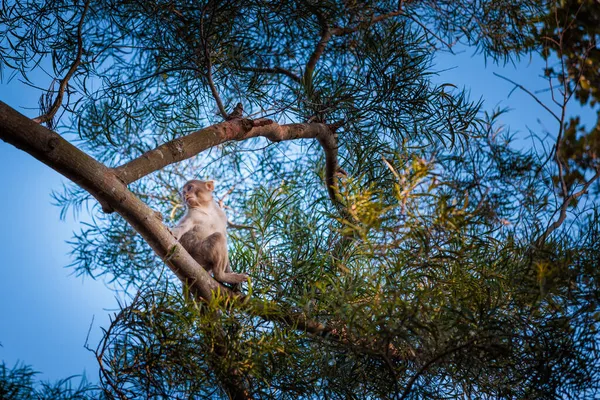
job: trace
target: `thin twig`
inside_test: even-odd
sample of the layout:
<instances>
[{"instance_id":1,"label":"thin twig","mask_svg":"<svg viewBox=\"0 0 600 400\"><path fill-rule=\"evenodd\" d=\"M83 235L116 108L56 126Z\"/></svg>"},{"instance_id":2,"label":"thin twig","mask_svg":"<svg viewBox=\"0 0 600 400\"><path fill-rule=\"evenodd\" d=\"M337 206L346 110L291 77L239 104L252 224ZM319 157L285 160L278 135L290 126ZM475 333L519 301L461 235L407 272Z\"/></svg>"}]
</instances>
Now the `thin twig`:
<instances>
[{"instance_id":1,"label":"thin twig","mask_svg":"<svg viewBox=\"0 0 600 400\"><path fill-rule=\"evenodd\" d=\"M212 62L210 54L208 47L208 39L205 35L204 30L204 9L200 19L201 38L206 62L207 73L206 78L212 94L217 104L218 109L220 114L222 118L227 119L228 114L225 110L223 103L219 95L213 80L212 71Z\"/></svg>"},{"instance_id":2,"label":"thin twig","mask_svg":"<svg viewBox=\"0 0 600 400\"><path fill-rule=\"evenodd\" d=\"M410 19L418 25L426 32L428 33L436 39L441 43L447 47L449 51L453 54L452 48L455 43L449 43L437 35L430 29L420 21L409 14L405 14L406 17Z\"/></svg>"},{"instance_id":3,"label":"thin twig","mask_svg":"<svg viewBox=\"0 0 600 400\"><path fill-rule=\"evenodd\" d=\"M125 310L123 310L115 315L115 319L111 322L96 350L95 354L99 367L101 378L104 377L105 381L113 390L117 394L119 399L124 400L128 398L117 386L106 369L103 362L104 354L106 352L107 344L108 339L112 333L112 331L115 327L117 322L122 316ZM135 302L139 295L139 291L133 300Z\"/></svg>"},{"instance_id":4,"label":"thin twig","mask_svg":"<svg viewBox=\"0 0 600 400\"><path fill-rule=\"evenodd\" d=\"M228 228L237 229L254 230L258 228L252 226L246 225L236 224L229 221L228 222Z\"/></svg>"},{"instance_id":5,"label":"thin twig","mask_svg":"<svg viewBox=\"0 0 600 400\"><path fill-rule=\"evenodd\" d=\"M571 202L587 192L589 188L594 182L600 178L600 167L597 167L595 175L588 181L585 184L581 190L570 195L565 198L560 208L560 214L558 219L552 223L540 237L537 241L538 246L542 245L551 233L561 226L565 220L567 215L567 210Z\"/></svg>"},{"instance_id":6,"label":"thin twig","mask_svg":"<svg viewBox=\"0 0 600 400\"><path fill-rule=\"evenodd\" d=\"M266 73L275 74L282 74L288 77L298 83L302 83L302 78L294 73L286 69L279 67L271 67L273 68L265 67L248 67L242 66L239 70L250 72Z\"/></svg>"},{"instance_id":7,"label":"thin twig","mask_svg":"<svg viewBox=\"0 0 600 400\"><path fill-rule=\"evenodd\" d=\"M170 68L158 71L149 75L130 81L111 85L110 88L112 89L116 88L120 88L139 83L156 77L173 72L181 72L186 71L201 72L198 68L187 66L181 66L183 67Z\"/></svg>"},{"instance_id":8,"label":"thin twig","mask_svg":"<svg viewBox=\"0 0 600 400\"><path fill-rule=\"evenodd\" d=\"M533 93L520 84L517 83L510 79L495 72L493 74L498 77L507 81L511 83L516 87L522 90L526 93L530 95L533 99L545 109L560 123L561 119L547 106Z\"/></svg>"},{"instance_id":9,"label":"thin twig","mask_svg":"<svg viewBox=\"0 0 600 400\"><path fill-rule=\"evenodd\" d=\"M34 122L41 123L46 123L52 120L55 115L58 111L62 103L63 97L69 81L81 63L81 59L83 52L83 47L82 30L85 16L89 8L90 0L87 0L84 7L77 29L77 54L75 59L64 78L61 80L58 91L57 96L54 101L48 112L33 119Z\"/></svg>"},{"instance_id":10,"label":"thin twig","mask_svg":"<svg viewBox=\"0 0 600 400\"><path fill-rule=\"evenodd\" d=\"M568 188L565 180L563 163L560 156L560 151L562 143L564 128L564 123L566 115L566 106L571 97L567 93L569 88L565 68L565 64L563 54L563 44L564 30L561 30L559 34L559 43L558 52L561 64L561 71L564 84L563 89L563 97L561 111L560 124L554 149L555 158L558 168L559 179L561 186L562 195L564 199L561 208L560 218L551 225L555 227L551 230L547 230L545 234L542 237L544 241L550 233L559 227L563 222L566 217L566 210L571 200L567 201L568 197Z\"/></svg>"},{"instance_id":11,"label":"thin twig","mask_svg":"<svg viewBox=\"0 0 600 400\"><path fill-rule=\"evenodd\" d=\"M417 373L409 380L401 397L400 396L400 400L406 399L410 393L414 384L419 377L431 366L441 359L448 355L461 350L473 344L478 338L473 338L467 342L462 345L449 349L441 353L434 357L423 365Z\"/></svg>"},{"instance_id":12,"label":"thin twig","mask_svg":"<svg viewBox=\"0 0 600 400\"><path fill-rule=\"evenodd\" d=\"M367 21L364 21L352 27L335 27L332 31L333 35L340 36L356 32L360 29L364 27L368 27L375 24L383 21L390 18L403 14L402 3L400 3L398 10L394 11L384 14L377 15L373 15L371 19Z\"/></svg>"},{"instance_id":13,"label":"thin twig","mask_svg":"<svg viewBox=\"0 0 600 400\"><path fill-rule=\"evenodd\" d=\"M210 59L210 56L206 50L205 51L207 59L207 80L213 96L217 104L218 109L221 116L226 119L228 115L224 107L214 83L212 75L212 63Z\"/></svg>"},{"instance_id":14,"label":"thin twig","mask_svg":"<svg viewBox=\"0 0 600 400\"><path fill-rule=\"evenodd\" d=\"M221 197L217 202L220 208L225 209L225 206L224 201L235 189L235 185L234 185L222 196Z\"/></svg>"}]
</instances>

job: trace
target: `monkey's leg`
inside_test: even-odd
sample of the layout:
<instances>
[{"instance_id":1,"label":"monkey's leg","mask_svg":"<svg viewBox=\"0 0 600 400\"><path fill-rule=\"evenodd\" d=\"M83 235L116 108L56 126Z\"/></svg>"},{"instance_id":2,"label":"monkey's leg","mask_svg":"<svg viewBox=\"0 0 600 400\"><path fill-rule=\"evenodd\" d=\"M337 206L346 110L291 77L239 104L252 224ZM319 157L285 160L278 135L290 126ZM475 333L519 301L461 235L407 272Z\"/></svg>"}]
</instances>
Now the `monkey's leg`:
<instances>
[{"instance_id":1,"label":"monkey's leg","mask_svg":"<svg viewBox=\"0 0 600 400\"><path fill-rule=\"evenodd\" d=\"M231 288L233 292L240 293L242 289L241 283L236 283L238 284L233 284ZM225 270L226 273L233 273L233 271L230 265L229 259Z\"/></svg>"},{"instance_id":2,"label":"monkey's leg","mask_svg":"<svg viewBox=\"0 0 600 400\"><path fill-rule=\"evenodd\" d=\"M227 246L225 237L222 233L216 232L204 239L202 246L202 250L205 260L207 260L213 272L214 277L217 281L225 283L236 284L245 282L248 278L249 275L233 273L229 265Z\"/></svg>"},{"instance_id":3,"label":"monkey's leg","mask_svg":"<svg viewBox=\"0 0 600 400\"><path fill-rule=\"evenodd\" d=\"M189 231L182 236L179 240L180 243L188 252L204 269L209 270L212 268L212 262L207 255L207 249L205 249L204 243L207 239L200 239L200 229L197 227Z\"/></svg>"}]
</instances>

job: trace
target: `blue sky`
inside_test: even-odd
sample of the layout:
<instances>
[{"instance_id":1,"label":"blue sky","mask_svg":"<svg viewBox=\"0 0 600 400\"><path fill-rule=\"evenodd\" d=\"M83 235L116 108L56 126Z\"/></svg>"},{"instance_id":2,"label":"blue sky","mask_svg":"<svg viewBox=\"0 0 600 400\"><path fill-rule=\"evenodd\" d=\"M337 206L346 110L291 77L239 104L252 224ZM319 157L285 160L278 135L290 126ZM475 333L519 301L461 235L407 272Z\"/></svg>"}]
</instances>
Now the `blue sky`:
<instances>
[{"instance_id":1,"label":"blue sky","mask_svg":"<svg viewBox=\"0 0 600 400\"><path fill-rule=\"evenodd\" d=\"M42 380L54 380L85 372L90 380L97 381L98 369L93 354L83 348L91 322L90 343L94 348L101 336L100 327L108 325L109 310L117 308L114 294L100 281L78 278L66 267L71 261L69 256L70 246L66 243L80 227L80 220L86 218L84 213L76 222L69 213L65 222L59 219L60 208L51 205L51 190L60 190L66 179L20 150L0 141L0 184L2 188L0 199L0 253L2 257L0 273L0 357L10 368L18 361L32 365ZM473 100L481 98L485 100L484 109L491 109L497 106L512 108L503 118L504 123L524 137L528 128L541 132L541 126L555 133L558 125L547 113L526 94L518 90L507 98L514 86L492 74L498 72L534 90L546 88L546 82L539 77L545 64L541 59L523 59L515 65L498 66L484 60L481 56L472 56L472 50L458 51L458 55L442 54L437 57L435 70L445 70L436 81L447 82L469 89ZM0 100L30 117L38 116L37 103L40 93L15 80L0 83ZM48 87L48 77L33 75L34 81L42 87ZM544 100L549 101L549 94L540 94ZM522 141L520 145L527 145L529 141ZM578 111L579 107L572 105L573 110Z\"/></svg>"},{"instance_id":2,"label":"blue sky","mask_svg":"<svg viewBox=\"0 0 600 400\"><path fill-rule=\"evenodd\" d=\"M79 278L73 275L71 269L65 268L71 261L68 255L71 249L67 242L80 227L80 222L73 220L70 213L65 221L59 219L60 209L51 204L51 190L60 190L66 179L24 152L0 141L0 184L2 188L0 199L0 250L1 257L0 281L0 358L11 368L20 360L41 372L39 378L52 381L74 375L86 374L90 380L97 380L98 368L93 354L85 349L84 345L91 323L90 343L94 348L101 337L100 327L108 324L109 309L116 309L114 294L100 281ZM4 82L0 85L0 100L30 117L37 116L37 110L28 110L21 107L36 107L39 93L14 80L9 85Z\"/></svg>"}]
</instances>

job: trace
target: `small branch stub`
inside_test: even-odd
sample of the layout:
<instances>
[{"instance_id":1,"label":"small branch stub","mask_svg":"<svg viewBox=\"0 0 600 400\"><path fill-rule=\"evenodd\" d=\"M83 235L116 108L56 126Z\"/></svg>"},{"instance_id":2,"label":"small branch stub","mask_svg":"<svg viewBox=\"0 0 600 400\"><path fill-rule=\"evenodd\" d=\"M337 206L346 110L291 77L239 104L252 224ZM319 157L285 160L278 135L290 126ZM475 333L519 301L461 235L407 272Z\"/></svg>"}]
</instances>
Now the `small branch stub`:
<instances>
[{"instance_id":1,"label":"small branch stub","mask_svg":"<svg viewBox=\"0 0 600 400\"><path fill-rule=\"evenodd\" d=\"M243 107L242 103L238 103L234 109L231 113L227 115L226 120L228 120L239 119L243 117Z\"/></svg>"}]
</instances>

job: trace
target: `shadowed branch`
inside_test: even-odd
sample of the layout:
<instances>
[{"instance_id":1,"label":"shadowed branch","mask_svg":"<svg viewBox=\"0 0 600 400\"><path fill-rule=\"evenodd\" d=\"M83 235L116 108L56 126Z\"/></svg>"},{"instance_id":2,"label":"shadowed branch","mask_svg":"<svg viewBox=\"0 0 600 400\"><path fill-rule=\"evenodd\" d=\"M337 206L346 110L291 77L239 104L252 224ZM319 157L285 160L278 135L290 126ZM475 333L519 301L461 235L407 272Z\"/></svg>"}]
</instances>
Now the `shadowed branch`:
<instances>
[{"instance_id":1,"label":"shadowed branch","mask_svg":"<svg viewBox=\"0 0 600 400\"><path fill-rule=\"evenodd\" d=\"M72 77L81 63L81 59L83 52L83 48L82 29L85 17L89 7L90 0L87 0L84 7L77 29L77 55L71 66L65 76L60 82L56 97L53 103L45 114L39 116L33 119L34 122L41 123L50 123L60 107L69 81ZM49 124L50 128L51 124Z\"/></svg>"}]
</instances>

